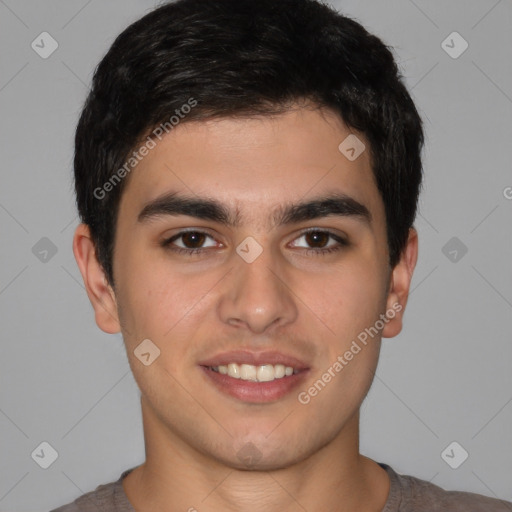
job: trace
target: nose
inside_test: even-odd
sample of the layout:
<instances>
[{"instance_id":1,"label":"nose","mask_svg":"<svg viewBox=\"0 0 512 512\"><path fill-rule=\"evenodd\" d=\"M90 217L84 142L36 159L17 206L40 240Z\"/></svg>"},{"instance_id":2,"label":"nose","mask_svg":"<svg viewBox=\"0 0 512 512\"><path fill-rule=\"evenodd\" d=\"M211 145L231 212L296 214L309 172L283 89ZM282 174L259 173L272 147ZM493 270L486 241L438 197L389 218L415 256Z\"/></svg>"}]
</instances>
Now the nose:
<instances>
[{"instance_id":1,"label":"nose","mask_svg":"<svg viewBox=\"0 0 512 512\"><path fill-rule=\"evenodd\" d=\"M278 265L277 256L273 256L270 248L264 248L260 255L252 262L245 261L238 253L233 254L234 266L225 282L225 288L218 305L220 318L226 324L245 328L256 334L260 334L271 328L281 327L296 320L298 310L290 279L283 270L283 265Z\"/></svg>"}]
</instances>

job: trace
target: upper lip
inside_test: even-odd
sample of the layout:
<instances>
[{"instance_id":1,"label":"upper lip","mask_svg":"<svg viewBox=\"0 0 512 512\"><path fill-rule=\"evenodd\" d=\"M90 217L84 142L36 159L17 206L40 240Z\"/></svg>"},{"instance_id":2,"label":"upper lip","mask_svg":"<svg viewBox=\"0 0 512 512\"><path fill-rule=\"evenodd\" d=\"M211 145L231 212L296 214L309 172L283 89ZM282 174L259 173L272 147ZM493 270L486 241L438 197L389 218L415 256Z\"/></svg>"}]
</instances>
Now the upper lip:
<instances>
[{"instance_id":1,"label":"upper lip","mask_svg":"<svg viewBox=\"0 0 512 512\"><path fill-rule=\"evenodd\" d=\"M284 354L277 351L272 351L258 352L243 350L235 350L221 353L199 363L201 366L214 367L231 363L244 364L248 364L256 366L260 366L266 364L281 364L299 370L308 369L308 365L296 357Z\"/></svg>"}]
</instances>

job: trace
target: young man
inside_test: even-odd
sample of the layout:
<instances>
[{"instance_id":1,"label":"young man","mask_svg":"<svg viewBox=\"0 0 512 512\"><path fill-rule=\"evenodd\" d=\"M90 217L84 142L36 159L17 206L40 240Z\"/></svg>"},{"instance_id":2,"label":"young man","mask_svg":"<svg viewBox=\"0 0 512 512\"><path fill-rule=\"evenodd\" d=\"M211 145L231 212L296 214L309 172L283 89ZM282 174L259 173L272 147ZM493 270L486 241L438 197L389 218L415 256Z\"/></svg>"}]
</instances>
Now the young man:
<instances>
[{"instance_id":1,"label":"young man","mask_svg":"<svg viewBox=\"0 0 512 512\"><path fill-rule=\"evenodd\" d=\"M78 208L83 222L76 230L73 248L99 327L107 333L122 332L130 365L140 390L147 461L57 511L337 511L511 511L511 504L471 493L452 492L403 474L359 454L359 409L371 385L378 360L381 338L399 334L418 251L417 235L413 225L421 179L422 123L388 48L362 26L314 0L181 0L162 6L127 28L116 40L98 68L76 132L75 175Z\"/></svg>"}]
</instances>

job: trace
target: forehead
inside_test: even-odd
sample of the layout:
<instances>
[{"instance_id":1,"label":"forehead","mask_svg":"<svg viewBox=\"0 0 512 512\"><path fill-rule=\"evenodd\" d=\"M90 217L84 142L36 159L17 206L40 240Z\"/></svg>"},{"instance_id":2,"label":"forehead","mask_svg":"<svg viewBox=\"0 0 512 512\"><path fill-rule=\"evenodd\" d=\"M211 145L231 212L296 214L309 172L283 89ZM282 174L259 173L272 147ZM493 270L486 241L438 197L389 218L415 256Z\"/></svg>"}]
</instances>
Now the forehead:
<instances>
[{"instance_id":1,"label":"forehead","mask_svg":"<svg viewBox=\"0 0 512 512\"><path fill-rule=\"evenodd\" d=\"M171 191L193 196L214 198L223 204L230 205L240 224L264 217L272 223L288 205L302 199L335 193L343 194L367 206L373 217L383 214L380 195L377 190L371 168L368 146L362 134L356 135L360 143L366 147L356 159L347 158L354 154L347 151L346 137L354 138L355 133L347 128L338 116L331 112L308 109L297 109L275 116L263 116L252 118L224 118L185 122L173 129L142 159L131 173L121 200L121 209L143 208L146 204Z\"/></svg>"}]
</instances>

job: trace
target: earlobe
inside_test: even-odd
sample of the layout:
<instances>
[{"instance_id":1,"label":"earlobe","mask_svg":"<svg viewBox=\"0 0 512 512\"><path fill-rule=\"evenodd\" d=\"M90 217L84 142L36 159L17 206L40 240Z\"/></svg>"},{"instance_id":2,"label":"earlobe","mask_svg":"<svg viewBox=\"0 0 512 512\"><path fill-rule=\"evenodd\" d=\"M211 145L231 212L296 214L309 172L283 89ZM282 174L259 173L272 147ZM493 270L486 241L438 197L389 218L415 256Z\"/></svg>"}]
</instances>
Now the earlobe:
<instances>
[{"instance_id":1,"label":"earlobe","mask_svg":"<svg viewBox=\"0 0 512 512\"><path fill-rule=\"evenodd\" d=\"M400 333L403 324L402 320L407 302L413 274L416 265L418 254L418 236L415 228L410 228L407 243L402 253L399 261L392 271L390 279L390 284L386 306L386 313L389 320L386 324L382 332L382 336L386 338L394 337Z\"/></svg>"},{"instance_id":2,"label":"earlobe","mask_svg":"<svg viewBox=\"0 0 512 512\"><path fill-rule=\"evenodd\" d=\"M96 256L95 246L90 234L90 230L88 226L84 224L80 224L76 229L73 240L73 252L83 279L87 294L95 312L95 319L99 328L108 333L112 334L120 332L120 325L115 294L106 277L105 273Z\"/></svg>"}]
</instances>

